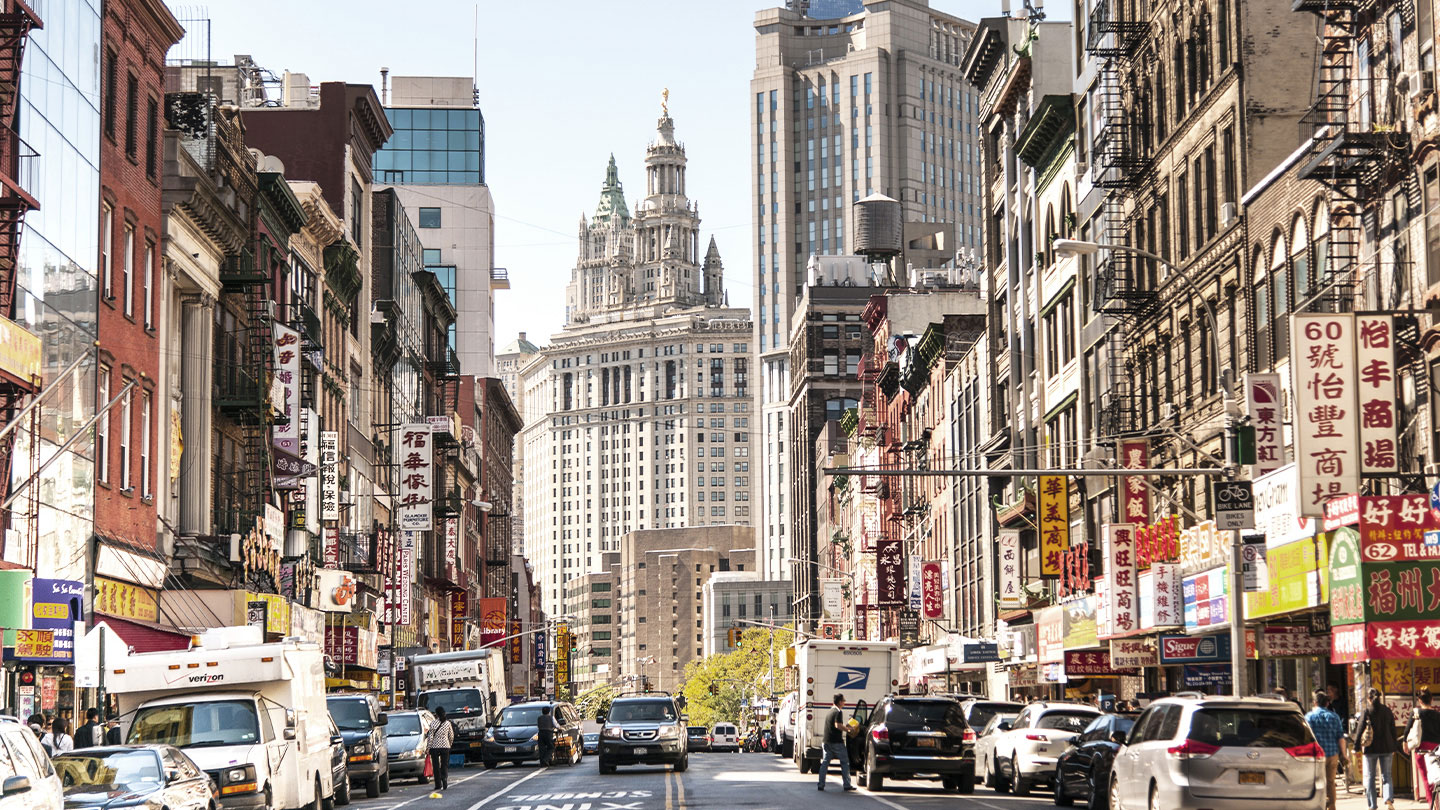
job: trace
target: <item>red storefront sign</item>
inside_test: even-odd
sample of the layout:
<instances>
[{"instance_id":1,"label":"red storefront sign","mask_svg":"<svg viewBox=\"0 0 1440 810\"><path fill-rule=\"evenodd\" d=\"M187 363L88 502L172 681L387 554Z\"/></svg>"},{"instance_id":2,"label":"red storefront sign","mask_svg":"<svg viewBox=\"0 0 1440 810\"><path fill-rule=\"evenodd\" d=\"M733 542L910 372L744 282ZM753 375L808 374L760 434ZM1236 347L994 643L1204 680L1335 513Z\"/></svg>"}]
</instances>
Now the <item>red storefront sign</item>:
<instances>
[{"instance_id":1,"label":"red storefront sign","mask_svg":"<svg viewBox=\"0 0 1440 810\"><path fill-rule=\"evenodd\" d=\"M925 561L922 566L922 616L927 619L939 619L943 617L944 611L944 599L941 562L935 561Z\"/></svg>"},{"instance_id":2,"label":"red storefront sign","mask_svg":"<svg viewBox=\"0 0 1440 810\"><path fill-rule=\"evenodd\" d=\"M1143 476L1127 476L1121 478L1121 518L1124 522L1136 525L1144 525L1150 523L1150 495ZM1128 469L1149 469L1149 456L1148 439L1129 439L1119 441L1120 465Z\"/></svg>"},{"instance_id":3,"label":"red storefront sign","mask_svg":"<svg viewBox=\"0 0 1440 810\"><path fill-rule=\"evenodd\" d=\"M1140 526L1135 530L1136 548L1136 562L1140 571L1147 571L1154 562L1173 562L1179 560L1179 517L1172 515L1163 517L1147 526Z\"/></svg>"},{"instance_id":4,"label":"red storefront sign","mask_svg":"<svg viewBox=\"0 0 1440 810\"><path fill-rule=\"evenodd\" d=\"M1440 624L1432 620L1416 621L1373 622L1332 627L1331 661L1338 664L1387 659L1440 658Z\"/></svg>"},{"instance_id":5,"label":"red storefront sign","mask_svg":"<svg viewBox=\"0 0 1440 810\"><path fill-rule=\"evenodd\" d=\"M1413 560L1440 559L1440 546L1427 545L1424 541L1424 532L1440 529L1440 518L1430 507L1427 494L1408 494L1404 495L1364 496L1359 497L1361 557L1366 562L1389 562Z\"/></svg>"}]
</instances>

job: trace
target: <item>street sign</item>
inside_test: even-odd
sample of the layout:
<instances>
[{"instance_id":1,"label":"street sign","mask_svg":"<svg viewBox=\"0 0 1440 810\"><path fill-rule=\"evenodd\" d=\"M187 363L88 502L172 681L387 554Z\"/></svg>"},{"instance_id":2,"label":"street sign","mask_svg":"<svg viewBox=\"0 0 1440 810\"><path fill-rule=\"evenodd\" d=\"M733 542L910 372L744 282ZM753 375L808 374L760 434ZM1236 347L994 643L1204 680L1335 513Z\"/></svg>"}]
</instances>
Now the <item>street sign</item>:
<instances>
[{"instance_id":1,"label":"street sign","mask_svg":"<svg viewBox=\"0 0 1440 810\"><path fill-rule=\"evenodd\" d=\"M1430 490L1430 503L1432 508L1440 512L1440 480L1437 481Z\"/></svg>"},{"instance_id":2,"label":"street sign","mask_svg":"<svg viewBox=\"0 0 1440 810\"><path fill-rule=\"evenodd\" d=\"M1217 481L1213 489L1215 513L1217 528L1225 531L1251 529L1255 528L1255 505L1252 484L1247 481Z\"/></svg>"},{"instance_id":3,"label":"street sign","mask_svg":"<svg viewBox=\"0 0 1440 810\"><path fill-rule=\"evenodd\" d=\"M1244 537L1241 550L1242 556L1242 564L1243 590L1247 592L1260 592L1268 589L1268 572L1266 568L1266 535L1250 535Z\"/></svg>"}]
</instances>

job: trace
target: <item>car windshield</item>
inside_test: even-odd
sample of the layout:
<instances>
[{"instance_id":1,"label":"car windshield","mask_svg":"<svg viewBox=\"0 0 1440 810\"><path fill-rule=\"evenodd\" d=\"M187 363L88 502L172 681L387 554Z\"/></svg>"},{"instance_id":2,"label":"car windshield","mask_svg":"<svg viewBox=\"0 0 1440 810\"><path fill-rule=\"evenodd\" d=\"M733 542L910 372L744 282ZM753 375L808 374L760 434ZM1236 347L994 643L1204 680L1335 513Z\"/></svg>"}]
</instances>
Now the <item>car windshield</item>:
<instances>
[{"instance_id":1,"label":"car windshield","mask_svg":"<svg viewBox=\"0 0 1440 810\"><path fill-rule=\"evenodd\" d=\"M1244 708L1228 709L1201 709L1193 717L1188 735L1189 739L1224 747L1229 746L1287 748L1301 745L1313 739L1300 713L1290 711L1273 711Z\"/></svg>"},{"instance_id":2,"label":"car windshield","mask_svg":"<svg viewBox=\"0 0 1440 810\"><path fill-rule=\"evenodd\" d=\"M1051 729L1079 733L1096 717L1095 713L1069 712L1047 712L1039 718L1036 724L1036 728L1045 729Z\"/></svg>"},{"instance_id":3,"label":"car windshield","mask_svg":"<svg viewBox=\"0 0 1440 810\"><path fill-rule=\"evenodd\" d=\"M952 701L930 700L898 700L892 703L886 722L917 724L956 724L963 723L963 717L960 713L959 706Z\"/></svg>"},{"instance_id":4,"label":"car windshield","mask_svg":"<svg viewBox=\"0 0 1440 810\"><path fill-rule=\"evenodd\" d=\"M998 702L976 702L970 707L969 720L969 725L973 728L983 729L993 716L999 714L1009 714L1013 712L1018 713L1018 707L1013 704Z\"/></svg>"},{"instance_id":5,"label":"car windshield","mask_svg":"<svg viewBox=\"0 0 1440 810\"><path fill-rule=\"evenodd\" d=\"M164 784L157 756L150 751L141 750L89 755L76 753L57 757L54 762L66 795L90 793L141 793L159 789Z\"/></svg>"},{"instance_id":6,"label":"car windshield","mask_svg":"<svg viewBox=\"0 0 1440 810\"><path fill-rule=\"evenodd\" d=\"M180 747L207 747L233 745L248 745L260 741L258 717L254 702L246 700L227 700L141 708L137 712L127 740L129 744L168 744Z\"/></svg>"},{"instance_id":7,"label":"car windshield","mask_svg":"<svg viewBox=\"0 0 1440 810\"><path fill-rule=\"evenodd\" d=\"M583 735L583 739L588 742L598 741L599 737L599 733L587 733Z\"/></svg>"},{"instance_id":8,"label":"car windshield","mask_svg":"<svg viewBox=\"0 0 1440 810\"><path fill-rule=\"evenodd\" d=\"M542 706L524 706L522 707L510 707L502 711L500 723L503 726L535 726L542 712Z\"/></svg>"},{"instance_id":9,"label":"car windshield","mask_svg":"<svg viewBox=\"0 0 1440 810\"><path fill-rule=\"evenodd\" d=\"M421 726L419 714L390 714L386 728L387 736L411 736L420 734Z\"/></svg>"},{"instance_id":10,"label":"car windshield","mask_svg":"<svg viewBox=\"0 0 1440 810\"><path fill-rule=\"evenodd\" d=\"M338 727L344 730L369 730L372 726L368 702L362 699L344 698L333 698L328 701L328 708Z\"/></svg>"},{"instance_id":11,"label":"car windshield","mask_svg":"<svg viewBox=\"0 0 1440 810\"><path fill-rule=\"evenodd\" d=\"M441 708L445 710L447 714L465 713L483 710L483 701L480 691L476 689L456 689L423 693L420 697L420 706L434 712Z\"/></svg>"},{"instance_id":12,"label":"car windshield","mask_svg":"<svg viewBox=\"0 0 1440 810\"><path fill-rule=\"evenodd\" d=\"M672 707L668 702L648 701L618 703L614 704L608 718L610 722L617 722L674 721L675 715Z\"/></svg>"}]
</instances>

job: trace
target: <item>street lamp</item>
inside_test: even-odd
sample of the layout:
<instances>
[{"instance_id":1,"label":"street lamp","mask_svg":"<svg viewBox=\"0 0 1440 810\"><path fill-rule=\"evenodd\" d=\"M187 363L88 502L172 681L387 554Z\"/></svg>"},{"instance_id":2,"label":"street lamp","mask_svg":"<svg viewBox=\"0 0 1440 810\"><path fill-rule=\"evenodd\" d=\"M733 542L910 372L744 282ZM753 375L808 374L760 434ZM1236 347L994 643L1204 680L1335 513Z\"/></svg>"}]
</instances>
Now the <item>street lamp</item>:
<instances>
[{"instance_id":1,"label":"street lamp","mask_svg":"<svg viewBox=\"0 0 1440 810\"><path fill-rule=\"evenodd\" d=\"M1180 279L1202 307L1207 324L1217 366L1222 365L1218 325L1212 306L1190 277L1162 256L1153 252L1126 245L1103 244L1092 241L1057 239L1051 244L1057 255L1064 257L1093 255L1104 249L1113 252L1128 253L1155 261L1167 268L1172 276ZM1230 585L1232 693L1237 696L1241 694L1245 660L1244 605L1243 577L1241 572L1242 556L1240 533L1236 530L1232 535ZM1237 404L1232 389L1234 382L1232 368L1220 367L1218 373L1225 424L1226 478L1233 478L1235 473L1234 440L1235 425L1233 417L1237 415Z\"/></svg>"}]
</instances>

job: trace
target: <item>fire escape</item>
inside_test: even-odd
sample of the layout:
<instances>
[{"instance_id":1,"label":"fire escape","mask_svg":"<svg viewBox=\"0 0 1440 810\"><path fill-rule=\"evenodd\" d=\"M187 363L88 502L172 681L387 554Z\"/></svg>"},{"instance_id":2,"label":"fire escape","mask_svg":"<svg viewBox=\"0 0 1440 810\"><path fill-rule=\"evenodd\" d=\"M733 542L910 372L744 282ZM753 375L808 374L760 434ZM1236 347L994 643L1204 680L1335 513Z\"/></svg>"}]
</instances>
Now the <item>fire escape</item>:
<instances>
[{"instance_id":1,"label":"fire escape","mask_svg":"<svg viewBox=\"0 0 1440 810\"><path fill-rule=\"evenodd\" d=\"M1132 4L1117 0L1098 0L1088 20L1087 51L1102 61L1095 101L1101 124L1092 141L1092 176L1096 185L1107 190L1100 211L1104 244L1127 245L1132 243L1130 223L1125 218L1126 204L1133 200L1152 166L1151 140L1143 114L1132 98L1129 106L1121 75L1129 72L1139 55L1149 29L1148 21L1127 19L1126 14ZM1138 429L1139 399L1132 362L1125 350L1131 332L1156 303L1155 290L1143 282L1147 261L1130 253L1102 250L1096 260L1093 306L1096 311L1113 317L1117 325L1109 332L1106 360L1109 385L1101 394L1099 433L1107 437Z\"/></svg>"},{"instance_id":2,"label":"fire escape","mask_svg":"<svg viewBox=\"0 0 1440 810\"><path fill-rule=\"evenodd\" d=\"M1419 208L1419 186L1414 171L1408 167L1409 139L1400 114L1385 122L1380 109L1383 104L1368 84L1352 86L1352 78L1361 67L1384 71L1383 59L1361 66L1356 49L1357 38L1367 19L1374 19L1376 8L1383 4L1370 0L1294 0L1293 11L1314 13L1322 19L1322 49L1317 98L1305 120L1316 129L1309 151L1297 174L1300 178L1317 180L1331 191L1326 275L1318 280L1318 290L1309 308L1315 311L1346 311L1354 308L1362 276L1360 249L1362 231L1367 221L1374 225L1387 190L1403 183L1412 211ZM1399 8L1413 16L1413 5L1399 2Z\"/></svg>"},{"instance_id":3,"label":"fire escape","mask_svg":"<svg viewBox=\"0 0 1440 810\"><path fill-rule=\"evenodd\" d=\"M10 318L14 312L19 250L25 215L40 204L23 186L37 156L11 125L16 119L24 52L31 30L41 28L41 19L21 0L4 0L0 14L0 316ZM38 393L41 380L0 375L0 410L7 425L18 416L26 399ZM0 445L0 493L9 493L12 474L13 448L20 429L8 431ZM23 534L32 544L38 537L38 504L32 502L27 508L29 526ZM39 427L39 408L34 408L29 416L31 436L38 436ZM29 469L39 469L38 442L30 441L32 456Z\"/></svg>"},{"instance_id":4,"label":"fire escape","mask_svg":"<svg viewBox=\"0 0 1440 810\"><path fill-rule=\"evenodd\" d=\"M271 468L269 429L271 422L269 391L273 364L272 345L271 275L268 267L258 264L252 251L245 249L225 258L220 269L223 295L240 304L245 320L238 325L242 362L233 365L217 352L216 380L222 381L216 401L220 411L238 427L240 434L241 467L233 478L240 495L235 525L227 527L230 531L242 531L253 525L262 512L265 493L269 491Z\"/></svg>"}]
</instances>

